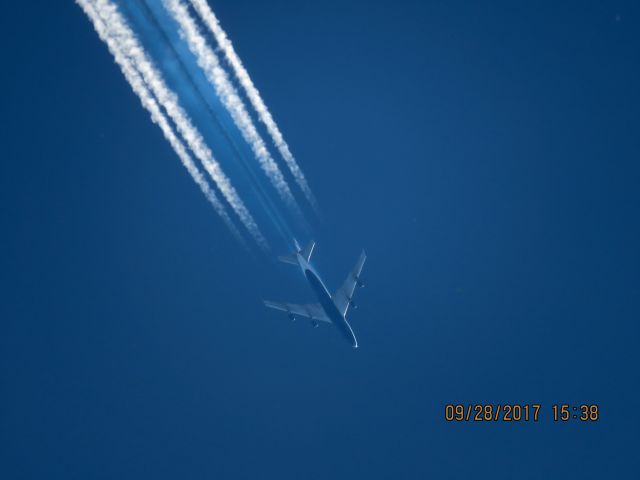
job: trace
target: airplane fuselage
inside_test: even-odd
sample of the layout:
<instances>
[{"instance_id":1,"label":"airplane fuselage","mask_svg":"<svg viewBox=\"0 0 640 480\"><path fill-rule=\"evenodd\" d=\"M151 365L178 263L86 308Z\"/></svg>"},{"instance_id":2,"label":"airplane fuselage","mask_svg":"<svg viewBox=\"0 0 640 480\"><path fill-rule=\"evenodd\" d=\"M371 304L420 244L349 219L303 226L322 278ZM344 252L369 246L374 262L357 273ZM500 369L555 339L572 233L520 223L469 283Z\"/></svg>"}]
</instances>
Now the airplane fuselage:
<instances>
[{"instance_id":1,"label":"airplane fuselage","mask_svg":"<svg viewBox=\"0 0 640 480\"><path fill-rule=\"evenodd\" d=\"M304 275L315 294L321 306L329 319L336 327L340 333L354 348L358 347L357 341L352 329L344 316L339 310L333 300L331 295L319 276L305 258L298 254L297 259L300 267Z\"/></svg>"}]
</instances>

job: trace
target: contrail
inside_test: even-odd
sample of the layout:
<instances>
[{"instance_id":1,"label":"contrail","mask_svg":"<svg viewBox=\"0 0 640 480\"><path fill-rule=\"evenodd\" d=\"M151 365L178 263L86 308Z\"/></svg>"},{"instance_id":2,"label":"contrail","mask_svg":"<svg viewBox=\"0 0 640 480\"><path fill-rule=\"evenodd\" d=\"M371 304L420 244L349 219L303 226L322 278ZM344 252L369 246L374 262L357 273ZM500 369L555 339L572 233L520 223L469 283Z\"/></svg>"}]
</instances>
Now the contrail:
<instances>
[{"instance_id":1,"label":"contrail","mask_svg":"<svg viewBox=\"0 0 640 480\"><path fill-rule=\"evenodd\" d=\"M215 15L209 6L206 0L190 0L193 6L210 30L232 68L235 76L245 92L252 106L257 113L261 122L266 126L274 144L285 161L297 183L314 209L318 211L317 203L303 173L298 165L271 114L241 61Z\"/></svg>"},{"instance_id":2,"label":"contrail","mask_svg":"<svg viewBox=\"0 0 640 480\"><path fill-rule=\"evenodd\" d=\"M209 46L205 38L200 32L196 23L189 13L187 7L179 0L163 0L164 5L180 26L180 34L186 41L191 52L196 56L198 65L202 68L224 106L228 111L243 137L251 147L262 168L286 205L291 208L302 220L302 214L284 177L278 166L270 154L265 144L257 130L243 102L222 66L215 52Z\"/></svg>"},{"instance_id":3,"label":"contrail","mask_svg":"<svg viewBox=\"0 0 640 480\"><path fill-rule=\"evenodd\" d=\"M150 115L153 122L159 126L165 138L169 143L179 158L181 162L205 196L237 240L244 244L244 240L229 216L224 206L196 166L183 144L174 132L168 120L142 79L128 58L124 56L114 39L108 36L106 27L92 5L86 0L76 0L79 5L90 19L101 40L105 43L132 89Z\"/></svg>"},{"instance_id":4,"label":"contrail","mask_svg":"<svg viewBox=\"0 0 640 480\"><path fill-rule=\"evenodd\" d=\"M93 0L96 11L106 26L107 34L113 37L124 55L129 58L136 70L140 72L146 84L172 120L182 137L214 181L222 194L256 241L263 249L268 250L268 246L255 221L215 159L200 133L193 124L178 102L176 95L167 87L161 75L148 58L143 48L115 5L109 0Z\"/></svg>"}]
</instances>

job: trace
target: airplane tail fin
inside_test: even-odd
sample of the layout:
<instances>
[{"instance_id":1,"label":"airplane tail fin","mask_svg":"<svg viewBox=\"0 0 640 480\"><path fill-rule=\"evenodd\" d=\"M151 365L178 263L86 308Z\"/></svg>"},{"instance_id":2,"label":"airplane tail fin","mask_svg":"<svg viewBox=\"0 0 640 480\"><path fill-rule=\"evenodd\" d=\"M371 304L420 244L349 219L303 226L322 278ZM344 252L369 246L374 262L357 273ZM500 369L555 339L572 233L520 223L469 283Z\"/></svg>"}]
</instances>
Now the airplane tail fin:
<instances>
[{"instance_id":1,"label":"airplane tail fin","mask_svg":"<svg viewBox=\"0 0 640 480\"><path fill-rule=\"evenodd\" d=\"M297 256L299 254L308 262L310 259L314 249L315 245L315 241L310 241L304 248L300 248L298 242L294 240L296 247L296 251L290 254L277 257L281 262L294 265L298 265Z\"/></svg>"}]
</instances>

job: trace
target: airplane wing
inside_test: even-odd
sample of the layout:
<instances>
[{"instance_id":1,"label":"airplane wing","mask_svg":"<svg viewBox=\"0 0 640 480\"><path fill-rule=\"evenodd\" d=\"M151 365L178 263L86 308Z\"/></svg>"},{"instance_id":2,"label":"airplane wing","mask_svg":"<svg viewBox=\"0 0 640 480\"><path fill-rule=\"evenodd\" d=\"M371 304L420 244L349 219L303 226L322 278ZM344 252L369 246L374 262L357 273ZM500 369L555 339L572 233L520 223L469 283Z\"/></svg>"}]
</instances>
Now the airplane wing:
<instances>
[{"instance_id":1,"label":"airplane wing","mask_svg":"<svg viewBox=\"0 0 640 480\"><path fill-rule=\"evenodd\" d=\"M346 317L356 285L362 285L359 277L366 259L366 255L363 250L356 264L345 280L340 288L336 291L332 297L333 300L340 312Z\"/></svg>"},{"instance_id":2,"label":"airplane wing","mask_svg":"<svg viewBox=\"0 0 640 480\"><path fill-rule=\"evenodd\" d=\"M317 303L311 304L297 304L269 301L265 300L264 303L267 307L283 311L296 316L306 317L311 319L330 323L330 322L321 306Z\"/></svg>"}]
</instances>

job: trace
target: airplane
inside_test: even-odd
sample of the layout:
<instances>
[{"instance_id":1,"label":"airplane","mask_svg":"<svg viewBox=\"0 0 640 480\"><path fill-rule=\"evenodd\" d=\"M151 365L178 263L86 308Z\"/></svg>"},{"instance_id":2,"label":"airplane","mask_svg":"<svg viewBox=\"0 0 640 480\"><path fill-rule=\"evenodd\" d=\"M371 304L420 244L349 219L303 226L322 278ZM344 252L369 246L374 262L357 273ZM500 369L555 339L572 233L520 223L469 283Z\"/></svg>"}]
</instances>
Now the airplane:
<instances>
[{"instance_id":1,"label":"airplane","mask_svg":"<svg viewBox=\"0 0 640 480\"><path fill-rule=\"evenodd\" d=\"M295 239L296 251L288 255L279 257L279 261L299 267L315 294L319 303L303 304L297 304L267 301L263 301L267 307L287 312L291 320L295 320L297 316L310 318L313 327L317 328L321 322L335 325L341 335L350 343L352 347L357 348L358 344L352 329L346 318L349 308L357 309L357 306L352 299L356 286L364 288L364 283L359 279L366 258L365 251L362 252L356 264L339 289L332 296L329 292L317 272L309 262L316 243L312 241L302 250Z\"/></svg>"}]
</instances>

